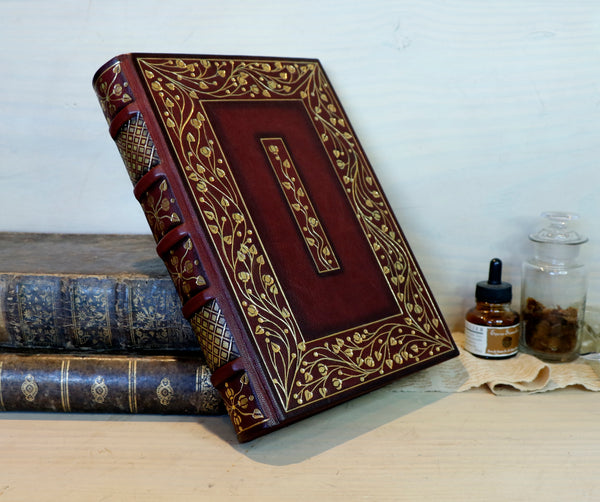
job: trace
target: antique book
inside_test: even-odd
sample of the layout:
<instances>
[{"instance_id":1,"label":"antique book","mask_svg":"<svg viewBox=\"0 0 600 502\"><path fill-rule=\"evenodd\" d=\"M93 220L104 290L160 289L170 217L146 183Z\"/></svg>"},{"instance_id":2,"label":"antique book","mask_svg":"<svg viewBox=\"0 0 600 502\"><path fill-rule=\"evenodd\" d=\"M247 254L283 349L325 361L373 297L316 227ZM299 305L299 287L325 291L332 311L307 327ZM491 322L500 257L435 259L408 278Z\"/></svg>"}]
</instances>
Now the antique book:
<instances>
[{"instance_id":1,"label":"antique book","mask_svg":"<svg viewBox=\"0 0 600 502\"><path fill-rule=\"evenodd\" d=\"M114 413L183 414L221 414L226 412L222 400L210 381L210 371L201 357L169 355L73 354L2 352L0 356L0 411L39 411L62 412Z\"/></svg>"},{"instance_id":2,"label":"antique book","mask_svg":"<svg viewBox=\"0 0 600 502\"><path fill-rule=\"evenodd\" d=\"M189 323L183 316L178 295L163 262L156 254L154 241L151 235L121 235L18 233L0 233L0 348L47 350L54 352L60 350L105 352L166 352L176 350L200 351L199 343Z\"/></svg>"},{"instance_id":3,"label":"antique book","mask_svg":"<svg viewBox=\"0 0 600 502\"><path fill-rule=\"evenodd\" d=\"M458 352L440 311L378 181L318 60L157 54L127 54L112 59L97 71L92 81L114 139L134 185L134 193L143 208L157 243L157 251L164 261L183 302L183 312L197 334L213 374L212 381L224 400L240 442L249 440L371 390L391 380L456 356Z\"/></svg>"}]
</instances>

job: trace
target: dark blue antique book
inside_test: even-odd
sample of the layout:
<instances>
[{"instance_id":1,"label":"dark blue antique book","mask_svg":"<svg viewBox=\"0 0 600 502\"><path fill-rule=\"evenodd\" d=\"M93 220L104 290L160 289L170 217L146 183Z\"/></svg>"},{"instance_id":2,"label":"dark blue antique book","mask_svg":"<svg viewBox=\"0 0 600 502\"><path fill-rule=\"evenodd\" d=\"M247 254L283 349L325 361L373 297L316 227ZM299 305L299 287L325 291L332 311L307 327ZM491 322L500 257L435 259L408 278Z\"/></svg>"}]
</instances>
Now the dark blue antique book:
<instances>
[{"instance_id":1,"label":"dark blue antique book","mask_svg":"<svg viewBox=\"0 0 600 502\"><path fill-rule=\"evenodd\" d=\"M207 415L224 414L225 408L219 394L210 381L211 374L201 353L164 355L156 354L134 354L46 352L42 353L6 351L0 353L0 411L29 411L48 412Z\"/></svg>"},{"instance_id":2,"label":"dark blue antique book","mask_svg":"<svg viewBox=\"0 0 600 502\"><path fill-rule=\"evenodd\" d=\"M172 281L162 260L156 256L154 239L149 235L125 235L0 233L0 350L10 350L114 352L145 352L200 351L198 340L189 323L182 315L180 300Z\"/></svg>"}]
</instances>

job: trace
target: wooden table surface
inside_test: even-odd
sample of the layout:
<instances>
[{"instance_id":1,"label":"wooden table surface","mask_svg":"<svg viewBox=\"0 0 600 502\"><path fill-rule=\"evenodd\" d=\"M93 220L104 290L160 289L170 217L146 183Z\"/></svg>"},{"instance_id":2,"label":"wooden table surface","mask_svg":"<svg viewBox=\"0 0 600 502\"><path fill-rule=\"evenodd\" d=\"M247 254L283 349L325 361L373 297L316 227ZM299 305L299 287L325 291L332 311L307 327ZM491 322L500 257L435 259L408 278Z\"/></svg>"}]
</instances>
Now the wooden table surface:
<instances>
[{"instance_id":1,"label":"wooden table surface","mask_svg":"<svg viewBox=\"0 0 600 502\"><path fill-rule=\"evenodd\" d=\"M456 394L400 392L392 385L247 444L237 444L227 417L173 417L110 415L86 415L6 413L0 415L0 500L152 501L157 500L304 500L383 501L387 500L486 501L491 500L566 501L600 500L600 395L573 388L544 394L495 396L482 389Z\"/></svg>"}]
</instances>

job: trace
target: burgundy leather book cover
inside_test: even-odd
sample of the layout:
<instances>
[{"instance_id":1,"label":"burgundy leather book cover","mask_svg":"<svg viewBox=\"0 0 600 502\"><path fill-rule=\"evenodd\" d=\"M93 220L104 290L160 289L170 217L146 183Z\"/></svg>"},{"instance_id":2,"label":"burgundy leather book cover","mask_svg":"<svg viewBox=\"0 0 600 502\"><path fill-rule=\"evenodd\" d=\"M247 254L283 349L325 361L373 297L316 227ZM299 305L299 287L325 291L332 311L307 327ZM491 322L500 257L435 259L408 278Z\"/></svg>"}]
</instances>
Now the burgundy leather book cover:
<instances>
[{"instance_id":1,"label":"burgundy leather book cover","mask_svg":"<svg viewBox=\"0 0 600 502\"><path fill-rule=\"evenodd\" d=\"M100 102L157 242L157 251L166 263L180 295L184 313L196 331L213 371L213 382L223 396L240 441L246 441L375 388L395 378L456 356L457 349L436 303L378 181L318 60L243 57L131 54L112 59L95 74L94 83Z\"/></svg>"}]
</instances>

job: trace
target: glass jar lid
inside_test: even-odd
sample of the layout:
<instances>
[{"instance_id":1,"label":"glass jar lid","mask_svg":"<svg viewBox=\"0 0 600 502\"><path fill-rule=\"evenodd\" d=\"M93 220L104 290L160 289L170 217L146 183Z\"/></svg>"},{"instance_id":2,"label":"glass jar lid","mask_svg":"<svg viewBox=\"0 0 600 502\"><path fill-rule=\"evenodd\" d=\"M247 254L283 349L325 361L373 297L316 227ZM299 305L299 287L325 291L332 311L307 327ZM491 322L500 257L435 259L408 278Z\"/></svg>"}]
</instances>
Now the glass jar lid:
<instances>
[{"instance_id":1,"label":"glass jar lid","mask_svg":"<svg viewBox=\"0 0 600 502\"><path fill-rule=\"evenodd\" d=\"M574 213L562 212L557 212L544 212L541 216L545 219L544 226L538 231L529 235L530 239L535 242L553 244L577 245L587 242L588 238L581 234L573 228L575 221L579 219L578 215Z\"/></svg>"}]
</instances>

